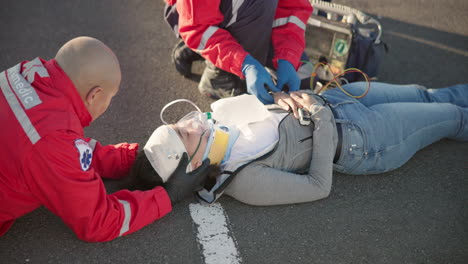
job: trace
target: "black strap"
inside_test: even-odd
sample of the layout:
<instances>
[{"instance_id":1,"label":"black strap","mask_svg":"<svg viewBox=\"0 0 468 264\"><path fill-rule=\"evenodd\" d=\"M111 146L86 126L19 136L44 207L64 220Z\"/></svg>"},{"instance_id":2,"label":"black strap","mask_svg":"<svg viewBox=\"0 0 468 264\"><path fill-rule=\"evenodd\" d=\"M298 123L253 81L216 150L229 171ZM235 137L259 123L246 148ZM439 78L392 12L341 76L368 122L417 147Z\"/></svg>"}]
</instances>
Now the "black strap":
<instances>
[{"instance_id":1,"label":"black strap","mask_svg":"<svg viewBox=\"0 0 468 264\"><path fill-rule=\"evenodd\" d=\"M339 159L341 153L342 145L342 130L341 125L340 123L336 123L336 126L338 134L338 139L337 146L334 158L333 163L336 163Z\"/></svg>"}]
</instances>

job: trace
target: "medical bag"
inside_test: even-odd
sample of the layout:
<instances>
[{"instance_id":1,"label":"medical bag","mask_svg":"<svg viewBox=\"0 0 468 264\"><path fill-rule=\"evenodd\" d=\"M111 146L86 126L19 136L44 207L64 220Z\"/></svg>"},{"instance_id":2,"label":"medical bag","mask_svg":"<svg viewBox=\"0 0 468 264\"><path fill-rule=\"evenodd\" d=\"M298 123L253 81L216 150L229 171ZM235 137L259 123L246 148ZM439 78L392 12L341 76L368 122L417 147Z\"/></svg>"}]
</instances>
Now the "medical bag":
<instances>
[{"instance_id":1,"label":"medical bag","mask_svg":"<svg viewBox=\"0 0 468 264\"><path fill-rule=\"evenodd\" d=\"M305 52L313 65L327 65L329 71L315 67L314 68L319 80L324 81L330 81L338 74L350 68L356 68L366 73L370 80L376 80L380 63L381 63L383 56L388 50L386 44L381 40L382 30L381 24L375 19L356 9L342 5L316 0L309 0L314 10L307 22L306 29L306 45ZM356 72L352 72L344 75L345 81L349 82L362 81L364 76Z\"/></svg>"}]
</instances>

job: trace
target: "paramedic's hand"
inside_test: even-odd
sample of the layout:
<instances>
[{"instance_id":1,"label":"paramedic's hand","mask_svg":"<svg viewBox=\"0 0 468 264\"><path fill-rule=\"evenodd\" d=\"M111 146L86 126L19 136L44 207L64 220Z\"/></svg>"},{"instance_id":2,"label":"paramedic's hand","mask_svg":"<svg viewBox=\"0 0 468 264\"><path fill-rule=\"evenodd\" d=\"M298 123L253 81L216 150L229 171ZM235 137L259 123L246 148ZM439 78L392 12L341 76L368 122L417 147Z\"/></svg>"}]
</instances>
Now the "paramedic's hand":
<instances>
[{"instance_id":1,"label":"paramedic's hand","mask_svg":"<svg viewBox=\"0 0 468 264\"><path fill-rule=\"evenodd\" d=\"M195 192L202 189L205 182L207 178L208 167L210 163L209 159L205 160L201 166L195 170L189 173L186 173L186 169L189 162L187 153L184 153L177 168L164 185L164 187L166 190L172 203L173 204L186 198Z\"/></svg>"},{"instance_id":2,"label":"paramedic's hand","mask_svg":"<svg viewBox=\"0 0 468 264\"><path fill-rule=\"evenodd\" d=\"M268 93L268 90L273 91L271 92L279 91L274 84L272 80L271 76L259 62L250 55L247 55L243 63L242 68L242 72L245 76L247 88L247 92L256 96L262 103L267 104L273 103L273 99L272 95Z\"/></svg>"},{"instance_id":3,"label":"paramedic's hand","mask_svg":"<svg viewBox=\"0 0 468 264\"><path fill-rule=\"evenodd\" d=\"M296 71L294 67L291 63L286 60L284 60L280 59L279 61L278 59L277 80L277 88L279 91L283 90L283 86L286 85L289 87L289 92L291 92L299 90L300 86L300 81Z\"/></svg>"},{"instance_id":4,"label":"paramedic's hand","mask_svg":"<svg viewBox=\"0 0 468 264\"><path fill-rule=\"evenodd\" d=\"M288 93L280 92L276 92L272 94L274 99L275 104L277 104L283 109L287 111L292 111L295 118L298 119L299 117L298 112L298 108L297 104L294 99L292 99Z\"/></svg>"}]
</instances>

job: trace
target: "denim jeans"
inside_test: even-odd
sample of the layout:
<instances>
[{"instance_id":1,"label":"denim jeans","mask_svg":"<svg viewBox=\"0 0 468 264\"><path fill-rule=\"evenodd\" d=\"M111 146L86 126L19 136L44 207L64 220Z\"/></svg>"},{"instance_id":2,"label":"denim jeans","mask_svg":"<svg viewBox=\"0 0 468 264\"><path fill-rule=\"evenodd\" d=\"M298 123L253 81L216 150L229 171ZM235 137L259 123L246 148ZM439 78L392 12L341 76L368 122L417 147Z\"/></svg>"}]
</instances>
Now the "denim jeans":
<instances>
[{"instance_id":1,"label":"denim jeans","mask_svg":"<svg viewBox=\"0 0 468 264\"><path fill-rule=\"evenodd\" d=\"M408 161L417 151L441 139L446 138L464 141L468 141L468 84L458 85L437 89L428 89L419 85L395 85L380 83L371 83L369 93L361 99L355 99L344 94L341 90L337 88L324 92L323 97L327 99L335 116L336 122L341 124L342 134L342 145L340 157L333 166L336 171L348 174L370 174L386 172L398 168ZM364 92L366 84L362 82L357 82L342 86L345 90L354 95L359 95Z\"/></svg>"}]
</instances>

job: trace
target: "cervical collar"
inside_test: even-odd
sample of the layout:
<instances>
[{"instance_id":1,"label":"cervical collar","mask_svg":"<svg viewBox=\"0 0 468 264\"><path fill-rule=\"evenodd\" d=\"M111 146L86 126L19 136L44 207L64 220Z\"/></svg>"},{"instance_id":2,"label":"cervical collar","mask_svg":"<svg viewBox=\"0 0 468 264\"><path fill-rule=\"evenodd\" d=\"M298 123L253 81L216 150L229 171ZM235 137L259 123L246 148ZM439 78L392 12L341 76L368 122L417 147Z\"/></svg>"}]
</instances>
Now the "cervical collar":
<instances>
[{"instance_id":1,"label":"cervical collar","mask_svg":"<svg viewBox=\"0 0 468 264\"><path fill-rule=\"evenodd\" d=\"M216 165L220 165L225 156L228 149L230 133L228 127L224 126L213 125L211 129L211 133L209 139L207 143L207 147L204 154L203 159L210 158L210 164Z\"/></svg>"}]
</instances>

